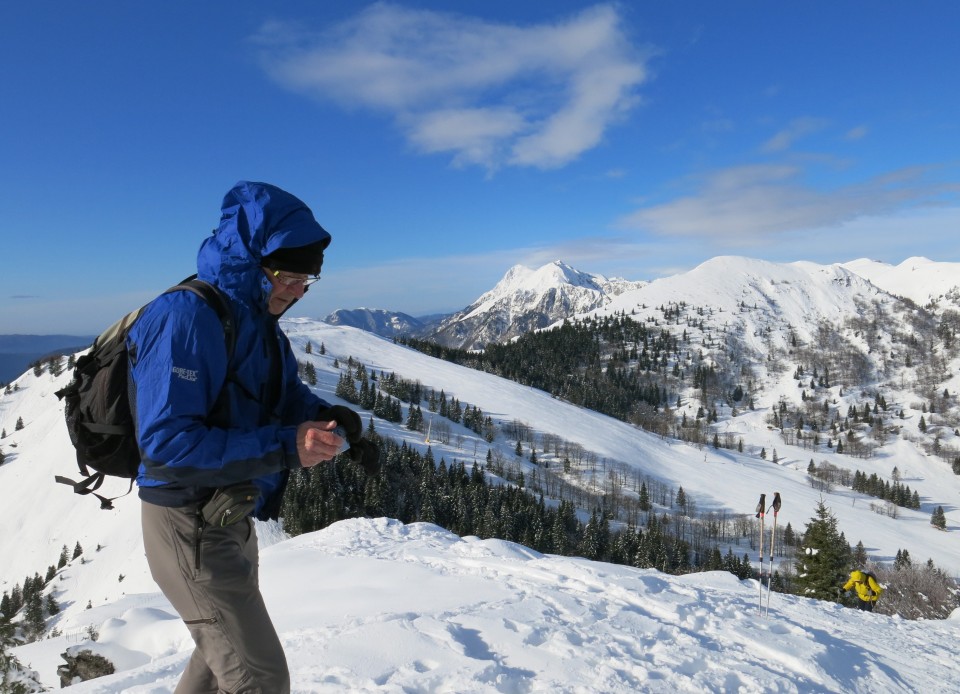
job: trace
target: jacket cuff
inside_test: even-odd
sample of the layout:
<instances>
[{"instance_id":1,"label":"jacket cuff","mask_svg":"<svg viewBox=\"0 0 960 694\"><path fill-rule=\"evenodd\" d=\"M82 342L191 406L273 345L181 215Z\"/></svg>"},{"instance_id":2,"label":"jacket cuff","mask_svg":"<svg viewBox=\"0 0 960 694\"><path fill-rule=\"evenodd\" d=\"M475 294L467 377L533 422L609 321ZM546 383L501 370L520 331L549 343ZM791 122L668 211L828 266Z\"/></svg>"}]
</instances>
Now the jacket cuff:
<instances>
[{"instance_id":1,"label":"jacket cuff","mask_svg":"<svg viewBox=\"0 0 960 694\"><path fill-rule=\"evenodd\" d=\"M279 436L284 455L284 464L286 468L294 470L298 469L302 467L297 449L297 429L294 427L282 427L279 432Z\"/></svg>"}]
</instances>

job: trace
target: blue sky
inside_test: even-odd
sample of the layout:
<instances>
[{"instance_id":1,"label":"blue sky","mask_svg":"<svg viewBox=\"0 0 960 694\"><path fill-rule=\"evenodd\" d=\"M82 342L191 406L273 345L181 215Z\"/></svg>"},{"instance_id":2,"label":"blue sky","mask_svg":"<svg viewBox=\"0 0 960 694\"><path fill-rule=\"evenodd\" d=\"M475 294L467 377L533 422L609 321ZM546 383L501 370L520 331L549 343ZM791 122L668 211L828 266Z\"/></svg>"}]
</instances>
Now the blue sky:
<instances>
[{"instance_id":1,"label":"blue sky","mask_svg":"<svg viewBox=\"0 0 960 694\"><path fill-rule=\"evenodd\" d=\"M384 308L419 315L463 309L517 263L535 267L559 259L585 272L648 280L687 270L716 255L734 254L777 261L843 262L864 256L896 264L911 256L960 262L960 90L956 85L960 5L953 2L643 2L629 3L458 1L392 3L102 0L85 3L38 1L6 5L0 18L0 200L3 210L0 333L93 333L194 270L198 245L218 222L221 197L239 179L273 182L304 199L333 237L321 281L289 315L321 317L338 308Z\"/></svg>"}]
</instances>

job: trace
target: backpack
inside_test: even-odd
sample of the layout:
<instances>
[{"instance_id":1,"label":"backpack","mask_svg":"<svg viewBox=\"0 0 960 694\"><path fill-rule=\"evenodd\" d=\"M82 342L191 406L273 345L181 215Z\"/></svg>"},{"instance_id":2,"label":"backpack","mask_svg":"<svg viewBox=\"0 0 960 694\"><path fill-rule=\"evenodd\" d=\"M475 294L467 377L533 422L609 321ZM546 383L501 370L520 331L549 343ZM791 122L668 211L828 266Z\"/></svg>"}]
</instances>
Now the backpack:
<instances>
[{"instance_id":1,"label":"backpack","mask_svg":"<svg viewBox=\"0 0 960 694\"><path fill-rule=\"evenodd\" d=\"M879 583L874 574L866 571L862 571L864 578L863 582L867 589L867 592L870 597L877 596L874 600L878 599L882 592L882 588ZM871 581L878 587L875 591L871 585Z\"/></svg>"},{"instance_id":2,"label":"backpack","mask_svg":"<svg viewBox=\"0 0 960 694\"><path fill-rule=\"evenodd\" d=\"M78 358L70 384L55 393L58 398L65 401L65 418L69 436L74 447L80 472L85 478L79 481L56 475L55 481L73 487L75 493L84 495L93 493L100 501L102 510L113 509L112 501L119 497L107 498L95 493L108 475L130 479L130 487L122 497L131 492L140 466L140 454L131 404L132 386L128 380L129 370L126 337L146 306L142 306L126 315L108 328L95 339L88 353ZM198 279L195 275L166 290L164 294L176 291L191 291L205 301L217 314L223 326L229 364L235 345L235 331L228 303L222 292L213 285ZM223 389L211 415L225 408Z\"/></svg>"}]
</instances>

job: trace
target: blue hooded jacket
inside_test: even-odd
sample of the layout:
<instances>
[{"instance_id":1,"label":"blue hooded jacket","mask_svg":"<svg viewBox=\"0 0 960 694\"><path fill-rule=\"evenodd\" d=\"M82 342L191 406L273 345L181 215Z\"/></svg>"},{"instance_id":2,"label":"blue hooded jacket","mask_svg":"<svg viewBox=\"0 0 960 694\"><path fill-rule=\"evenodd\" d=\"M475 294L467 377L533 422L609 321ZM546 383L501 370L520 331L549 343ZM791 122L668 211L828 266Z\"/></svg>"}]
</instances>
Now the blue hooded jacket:
<instances>
[{"instance_id":1,"label":"blue hooded jacket","mask_svg":"<svg viewBox=\"0 0 960 694\"><path fill-rule=\"evenodd\" d=\"M259 519L277 518L289 470L301 469L296 443L296 427L330 405L312 393L299 377L297 362L275 316L268 312L268 300L272 285L261 269L262 258L279 249L329 243L331 238L302 201L273 185L241 181L224 196L220 226L202 243L197 259L198 277L217 286L226 295L234 319L236 344L229 369L223 327L215 310L189 290L162 294L146 307L128 335L135 419L142 460L137 481L141 499L163 506L181 506L207 499L216 487L253 480L262 492L254 515ZM230 425L225 428L207 420L224 386Z\"/></svg>"}]
</instances>

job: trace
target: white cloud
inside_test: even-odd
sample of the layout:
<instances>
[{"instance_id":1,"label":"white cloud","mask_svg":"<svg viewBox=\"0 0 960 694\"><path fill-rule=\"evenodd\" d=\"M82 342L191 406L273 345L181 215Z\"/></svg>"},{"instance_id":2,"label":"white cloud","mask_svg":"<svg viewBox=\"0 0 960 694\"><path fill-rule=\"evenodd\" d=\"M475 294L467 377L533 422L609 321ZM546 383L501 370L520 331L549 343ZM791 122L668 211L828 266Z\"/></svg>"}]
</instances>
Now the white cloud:
<instances>
[{"instance_id":1,"label":"white cloud","mask_svg":"<svg viewBox=\"0 0 960 694\"><path fill-rule=\"evenodd\" d=\"M890 172L863 182L830 189L814 188L799 182L805 170L792 165L773 164L735 167L714 172L698 181L695 193L662 204L645 207L619 220L619 226L653 232L662 236L693 237L708 239L732 249L779 242L782 233L835 227L862 217L880 216L911 208L948 203L957 199L957 186L944 183L933 183L927 180L928 169L914 167Z\"/></svg>"},{"instance_id":2,"label":"white cloud","mask_svg":"<svg viewBox=\"0 0 960 694\"><path fill-rule=\"evenodd\" d=\"M451 109L439 110L417 117L408 119L407 136L420 151L427 153L456 152L454 164L484 164L497 160L503 142L515 136L526 128L523 117L510 108L474 108L470 109Z\"/></svg>"},{"instance_id":3,"label":"white cloud","mask_svg":"<svg viewBox=\"0 0 960 694\"><path fill-rule=\"evenodd\" d=\"M598 5L567 19L526 27L491 22L456 14L411 9L378 2L349 19L318 34L308 34L295 27L274 22L263 26L256 38L268 73L287 88L349 106L388 112L419 152L451 154L457 164L478 164L491 168L507 165L547 168L563 166L599 143L605 131L637 103L636 88L648 78L645 62L649 57L630 44L621 28L621 18L614 5Z\"/></svg>"}]
</instances>

